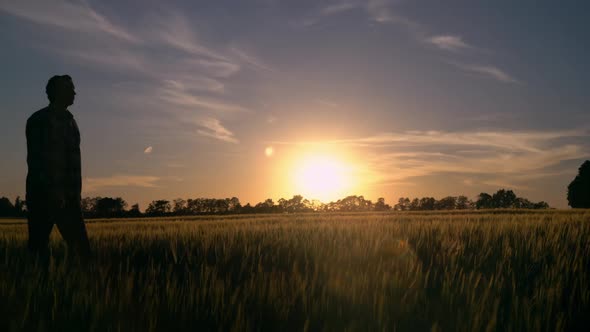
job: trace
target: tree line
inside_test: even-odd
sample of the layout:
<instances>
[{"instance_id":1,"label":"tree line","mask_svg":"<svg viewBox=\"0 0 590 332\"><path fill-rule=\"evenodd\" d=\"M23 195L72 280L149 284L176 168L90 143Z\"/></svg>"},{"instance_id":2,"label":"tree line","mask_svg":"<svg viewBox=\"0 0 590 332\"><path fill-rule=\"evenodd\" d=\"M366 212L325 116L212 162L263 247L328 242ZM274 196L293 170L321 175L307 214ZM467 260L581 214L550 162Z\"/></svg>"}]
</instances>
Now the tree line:
<instances>
[{"instance_id":1,"label":"tree line","mask_svg":"<svg viewBox=\"0 0 590 332\"><path fill-rule=\"evenodd\" d=\"M272 199L268 199L255 205L248 204L242 205L237 197L221 199L207 198L164 200L157 200L150 202L144 213L140 211L139 205L135 204L128 208L127 202L120 197L87 197L81 200L82 211L86 218L100 218L158 216L173 216L219 214L291 213L296 212L328 212L339 211L343 212L366 211L416 211L449 210L492 209L502 208L525 209L546 209L550 206L545 202L532 202L525 198L519 197L511 190L501 189L494 194L480 193L474 202L465 196L448 196L438 200L432 197L413 198L401 197L393 207L385 203L385 198L380 198L375 202L356 195L346 197L335 202L325 203L315 200L308 200L297 194L290 199L281 198L275 203ZM578 169L578 174L567 188L567 198L569 206L576 208L590 208L590 160L586 160ZM7 197L0 197L0 217L26 217L26 202L17 196L13 204Z\"/></svg>"},{"instance_id":2,"label":"tree line","mask_svg":"<svg viewBox=\"0 0 590 332\"><path fill-rule=\"evenodd\" d=\"M546 209L550 206L545 202L532 202L525 198L517 197L512 190L499 189L495 194L481 193L474 202L466 196L448 196L438 200L432 197L413 198L403 197L393 206L386 203L384 198L378 198L376 203L361 196L353 195L328 203L307 199L300 195L296 195L289 199L281 198L276 202L269 198L262 202L253 205L249 203L242 205L237 197L218 199L213 198L177 199L171 201L167 200L153 200L142 213L138 204L134 204L129 207L128 203L121 197L87 197L82 199L81 204L84 217L89 218L161 217L166 216L181 216L227 214L287 213L316 212L358 212L381 211L420 211L490 209L503 208L526 209ZM7 197L1 197L0 202L0 217L22 217L26 215L26 203L18 197L13 204Z\"/></svg>"},{"instance_id":3,"label":"tree line","mask_svg":"<svg viewBox=\"0 0 590 332\"><path fill-rule=\"evenodd\" d=\"M0 217L21 217L25 216L26 212L26 205L25 201L20 198L18 195L15 200L14 204L6 197L0 197Z\"/></svg>"},{"instance_id":4,"label":"tree line","mask_svg":"<svg viewBox=\"0 0 590 332\"><path fill-rule=\"evenodd\" d=\"M549 204L543 201L539 202L532 202L525 198L519 197L511 190L500 189L495 193L491 195L487 193L480 193L474 202L465 196L448 196L438 200L432 197L415 198L411 200L408 198L400 198L394 208L394 210L403 211L417 211L440 210L457 210L480 209L496 209L500 208L507 209L545 209L549 208Z\"/></svg>"}]
</instances>

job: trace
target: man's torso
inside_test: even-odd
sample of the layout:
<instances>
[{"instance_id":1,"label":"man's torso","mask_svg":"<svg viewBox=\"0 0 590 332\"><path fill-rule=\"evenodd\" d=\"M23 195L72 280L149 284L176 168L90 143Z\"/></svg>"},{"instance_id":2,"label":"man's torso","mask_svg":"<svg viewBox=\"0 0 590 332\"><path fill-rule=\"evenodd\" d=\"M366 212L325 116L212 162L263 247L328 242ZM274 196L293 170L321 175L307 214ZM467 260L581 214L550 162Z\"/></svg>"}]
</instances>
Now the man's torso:
<instances>
[{"instance_id":1,"label":"man's torso","mask_svg":"<svg viewBox=\"0 0 590 332\"><path fill-rule=\"evenodd\" d=\"M58 192L63 194L65 199L72 200L79 200L81 188L80 134L75 120L70 112L66 110L57 110L47 107L34 113L27 121L27 148L28 152L27 159L28 166L27 185L27 199L43 199L52 194Z\"/></svg>"}]
</instances>

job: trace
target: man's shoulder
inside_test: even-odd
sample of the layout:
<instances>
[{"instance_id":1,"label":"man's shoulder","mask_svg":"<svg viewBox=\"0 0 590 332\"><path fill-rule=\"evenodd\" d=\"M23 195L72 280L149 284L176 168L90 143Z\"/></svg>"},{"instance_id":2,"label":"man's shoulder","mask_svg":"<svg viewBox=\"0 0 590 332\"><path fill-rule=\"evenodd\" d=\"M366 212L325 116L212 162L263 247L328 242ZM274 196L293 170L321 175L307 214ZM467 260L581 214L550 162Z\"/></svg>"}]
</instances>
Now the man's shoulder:
<instances>
[{"instance_id":1,"label":"man's shoulder","mask_svg":"<svg viewBox=\"0 0 590 332\"><path fill-rule=\"evenodd\" d=\"M74 115L68 110L66 110L66 118L70 120L73 120L75 123Z\"/></svg>"},{"instance_id":2,"label":"man's shoulder","mask_svg":"<svg viewBox=\"0 0 590 332\"><path fill-rule=\"evenodd\" d=\"M41 122L46 121L49 115L48 110L49 112L49 107L45 107L35 112L28 118L27 123L29 124Z\"/></svg>"}]
</instances>

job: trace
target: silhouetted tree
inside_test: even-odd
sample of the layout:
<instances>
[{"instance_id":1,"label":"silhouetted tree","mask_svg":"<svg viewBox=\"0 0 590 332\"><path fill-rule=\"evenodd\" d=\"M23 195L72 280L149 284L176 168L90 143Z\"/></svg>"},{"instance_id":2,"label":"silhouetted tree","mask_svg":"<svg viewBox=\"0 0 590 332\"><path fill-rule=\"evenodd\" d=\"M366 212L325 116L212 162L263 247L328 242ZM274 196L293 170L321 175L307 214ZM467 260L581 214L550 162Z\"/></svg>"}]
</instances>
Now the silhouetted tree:
<instances>
[{"instance_id":1,"label":"silhouetted tree","mask_svg":"<svg viewBox=\"0 0 590 332\"><path fill-rule=\"evenodd\" d=\"M135 203L137 204L133 204L130 209L126 212L127 217L134 218L141 217L142 214L139 207L139 204Z\"/></svg>"},{"instance_id":2,"label":"silhouetted tree","mask_svg":"<svg viewBox=\"0 0 590 332\"><path fill-rule=\"evenodd\" d=\"M278 200L280 210L284 212L292 213L295 212L302 212L306 211L306 203L304 203L304 198L300 195L294 195L291 199L287 200L282 198Z\"/></svg>"},{"instance_id":3,"label":"silhouetted tree","mask_svg":"<svg viewBox=\"0 0 590 332\"><path fill-rule=\"evenodd\" d=\"M477 201L476 199L475 205L477 209L486 209L493 208L493 203L492 196L487 193L479 193Z\"/></svg>"},{"instance_id":4,"label":"silhouetted tree","mask_svg":"<svg viewBox=\"0 0 590 332\"><path fill-rule=\"evenodd\" d=\"M229 204L228 208L230 212L237 213L239 213L241 208L242 207L238 198L237 197L233 197L229 199Z\"/></svg>"},{"instance_id":5,"label":"silhouetted tree","mask_svg":"<svg viewBox=\"0 0 590 332\"><path fill-rule=\"evenodd\" d=\"M309 201L308 202L307 208L313 211L324 211L326 207L326 204L325 204L320 201L316 199Z\"/></svg>"},{"instance_id":6,"label":"silhouetted tree","mask_svg":"<svg viewBox=\"0 0 590 332\"><path fill-rule=\"evenodd\" d=\"M513 206L511 206L515 208L526 209L530 209L534 208L534 203L525 198L518 197L514 202Z\"/></svg>"},{"instance_id":7,"label":"silhouetted tree","mask_svg":"<svg viewBox=\"0 0 590 332\"><path fill-rule=\"evenodd\" d=\"M516 194L511 190L499 189L492 197L492 206L495 208L511 208L515 205L517 198Z\"/></svg>"},{"instance_id":8,"label":"silhouetted tree","mask_svg":"<svg viewBox=\"0 0 590 332\"><path fill-rule=\"evenodd\" d=\"M94 208L94 217L103 218L123 217L125 213L125 208L127 207L127 203L123 199L119 197L115 198L107 197L97 199Z\"/></svg>"},{"instance_id":9,"label":"silhouetted tree","mask_svg":"<svg viewBox=\"0 0 590 332\"><path fill-rule=\"evenodd\" d=\"M515 193L511 190L499 189L495 194L491 195L485 193L481 193L475 203L477 209L507 208L534 209L542 209L549 208L549 205L545 202L532 203L532 202L525 198L517 197Z\"/></svg>"},{"instance_id":10,"label":"silhouetted tree","mask_svg":"<svg viewBox=\"0 0 590 332\"><path fill-rule=\"evenodd\" d=\"M345 207L344 210L349 211L369 211L373 209L373 203L369 200L365 199L363 195L359 196L353 195L354 196L349 196L341 200L341 204Z\"/></svg>"},{"instance_id":11,"label":"silhouetted tree","mask_svg":"<svg viewBox=\"0 0 590 332\"><path fill-rule=\"evenodd\" d=\"M25 216L26 208L26 203L21 200L20 196L17 196L13 205L9 198L3 197L0 198L0 217L21 217Z\"/></svg>"},{"instance_id":12,"label":"silhouetted tree","mask_svg":"<svg viewBox=\"0 0 590 332\"><path fill-rule=\"evenodd\" d=\"M420 199L418 198L414 198L410 203L408 209L408 210L413 211L417 211L421 209Z\"/></svg>"},{"instance_id":13,"label":"silhouetted tree","mask_svg":"<svg viewBox=\"0 0 590 332\"><path fill-rule=\"evenodd\" d=\"M373 203L362 196L351 195L339 200L335 202L331 202L325 205L324 208L325 211L345 211L349 212L358 211L369 211L373 210ZM307 210L311 212L311 208L308 207Z\"/></svg>"},{"instance_id":14,"label":"silhouetted tree","mask_svg":"<svg viewBox=\"0 0 590 332\"><path fill-rule=\"evenodd\" d=\"M254 213L254 208L250 205L252 204L248 203L246 205L242 207L242 213L249 214Z\"/></svg>"},{"instance_id":15,"label":"silhouetted tree","mask_svg":"<svg viewBox=\"0 0 590 332\"><path fill-rule=\"evenodd\" d=\"M213 208L214 213L219 214L223 214L228 213L229 209L229 199L216 199L214 202L214 210Z\"/></svg>"},{"instance_id":16,"label":"silhouetted tree","mask_svg":"<svg viewBox=\"0 0 590 332\"><path fill-rule=\"evenodd\" d=\"M305 208L304 198L300 195L294 195L293 198L288 201L288 205L290 210L294 212L300 212L304 210Z\"/></svg>"},{"instance_id":17,"label":"silhouetted tree","mask_svg":"<svg viewBox=\"0 0 590 332\"><path fill-rule=\"evenodd\" d=\"M535 209L546 209L550 208L549 204L547 202L541 201L540 202L534 203L532 208Z\"/></svg>"},{"instance_id":18,"label":"silhouetted tree","mask_svg":"<svg viewBox=\"0 0 590 332\"><path fill-rule=\"evenodd\" d=\"M186 213L186 200L185 200L181 198L177 198L172 201L172 213L175 215L182 215Z\"/></svg>"},{"instance_id":19,"label":"silhouetted tree","mask_svg":"<svg viewBox=\"0 0 590 332\"><path fill-rule=\"evenodd\" d=\"M92 198L90 197L86 197L81 200L81 207L84 217L90 218L95 216L95 209L97 200L101 198L99 197Z\"/></svg>"},{"instance_id":20,"label":"silhouetted tree","mask_svg":"<svg viewBox=\"0 0 590 332\"><path fill-rule=\"evenodd\" d=\"M196 215L200 213L200 208L199 203L200 201L196 199L189 199L187 200L186 209L188 214L192 215Z\"/></svg>"},{"instance_id":21,"label":"silhouetted tree","mask_svg":"<svg viewBox=\"0 0 590 332\"><path fill-rule=\"evenodd\" d=\"M157 200L151 202L146 210L146 214L150 216L164 216L169 214L171 210L171 205L169 201L165 200Z\"/></svg>"},{"instance_id":22,"label":"silhouetted tree","mask_svg":"<svg viewBox=\"0 0 590 332\"><path fill-rule=\"evenodd\" d=\"M395 205L394 206L394 210L399 211L405 211L409 210L410 203L410 199L408 198L401 197L398 199L398 203Z\"/></svg>"},{"instance_id":23,"label":"silhouetted tree","mask_svg":"<svg viewBox=\"0 0 590 332\"><path fill-rule=\"evenodd\" d=\"M385 199L382 197L380 197L374 205L374 210L377 211L386 211L392 209L390 208L392 207L385 203Z\"/></svg>"},{"instance_id":24,"label":"silhouetted tree","mask_svg":"<svg viewBox=\"0 0 590 332\"><path fill-rule=\"evenodd\" d=\"M573 208L590 208L590 160L586 160L579 168L578 175L574 179L568 186L567 198L569 206Z\"/></svg>"},{"instance_id":25,"label":"silhouetted tree","mask_svg":"<svg viewBox=\"0 0 590 332\"><path fill-rule=\"evenodd\" d=\"M473 207L473 202L467 197L462 195L457 197L456 206L456 208L461 210L474 208Z\"/></svg>"},{"instance_id":26,"label":"silhouetted tree","mask_svg":"<svg viewBox=\"0 0 590 332\"><path fill-rule=\"evenodd\" d=\"M24 216L26 211L26 205L25 201L21 200L20 196L17 196L15 200L14 206L15 216Z\"/></svg>"},{"instance_id":27,"label":"silhouetted tree","mask_svg":"<svg viewBox=\"0 0 590 332\"><path fill-rule=\"evenodd\" d=\"M185 199L178 198L173 201L174 206L173 207L173 213L176 215L183 215L187 214L187 201L183 200Z\"/></svg>"},{"instance_id":28,"label":"silhouetted tree","mask_svg":"<svg viewBox=\"0 0 590 332\"><path fill-rule=\"evenodd\" d=\"M436 201L435 205L435 209L438 210L453 210L456 208L457 202L457 198L452 196L448 196Z\"/></svg>"},{"instance_id":29,"label":"silhouetted tree","mask_svg":"<svg viewBox=\"0 0 590 332\"><path fill-rule=\"evenodd\" d=\"M309 200L300 195L295 195L290 199L279 198L277 205L270 198L253 206L249 204L242 206L237 197L220 199L210 198L183 199L179 198L172 202L165 200L152 201L144 213L148 216L185 215L195 215L241 213L247 214L254 213L295 213L316 211L337 212L386 211L392 209L385 201L383 197L378 198L376 204L362 196L353 195L325 204L317 200ZM406 197L399 198L398 203L392 208L397 211L416 211L466 209L516 208L537 209L549 208L546 202L533 203L526 199L517 197L511 190L500 189L493 196L482 192L475 203L470 200L465 196L448 196L438 200L432 197L415 198L411 200ZM85 197L81 203L85 217L139 217L143 215L135 203L130 210L125 210L127 203L121 198L97 197L93 198ZM2 205L9 206L3 210L10 211L10 216L17 215L18 209L11 205L9 199L4 199ZM14 204L19 206L19 197Z\"/></svg>"},{"instance_id":30,"label":"silhouetted tree","mask_svg":"<svg viewBox=\"0 0 590 332\"><path fill-rule=\"evenodd\" d=\"M436 201L433 197L425 197L420 199L420 210L434 210Z\"/></svg>"},{"instance_id":31,"label":"silhouetted tree","mask_svg":"<svg viewBox=\"0 0 590 332\"><path fill-rule=\"evenodd\" d=\"M254 208L255 209L257 213L270 213L275 212L276 209L273 200L269 198L270 199L267 199L263 202L258 203Z\"/></svg>"},{"instance_id":32,"label":"silhouetted tree","mask_svg":"<svg viewBox=\"0 0 590 332\"><path fill-rule=\"evenodd\" d=\"M1 197L0 200L0 216L5 217L14 217L15 215L15 210L14 206L11 201L7 198L5 197Z\"/></svg>"}]
</instances>

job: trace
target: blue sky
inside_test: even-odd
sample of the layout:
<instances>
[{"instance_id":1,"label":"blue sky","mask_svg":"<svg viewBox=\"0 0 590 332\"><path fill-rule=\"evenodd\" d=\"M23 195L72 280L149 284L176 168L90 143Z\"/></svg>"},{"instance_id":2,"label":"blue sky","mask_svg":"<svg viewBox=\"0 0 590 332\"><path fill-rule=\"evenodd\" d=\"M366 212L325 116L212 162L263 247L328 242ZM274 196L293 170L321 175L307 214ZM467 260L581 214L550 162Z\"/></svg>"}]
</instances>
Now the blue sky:
<instances>
[{"instance_id":1,"label":"blue sky","mask_svg":"<svg viewBox=\"0 0 590 332\"><path fill-rule=\"evenodd\" d=\"M290 179L302 160L312 155L329 156L348 168L356 183L337 194L362 194L371 199L384 196L390 203L402 196L442 196L466 194L474 199L477 194L508 187L527 199L548 201L552 206L566 207L565 191L582 161L590 157L588 77L590 73L587 17L588 5L580 0L564 3L530 1L454 2L397 1L292 1L264 0L256 1L130 1L8 1L0 3L0 61L4 78L0 82L1 141L0 196L24 195L26 148L24 126L28 116L48 103L43 90L49 76L70 73L78 90L76 103L70 108L82 132L84 196L120 196L143 207L152 199L184 197L239 197L243 203L288 197L299 192ZM267 147L273 148L272 156L264 155Z\"/></svg>"}]
</instances>

